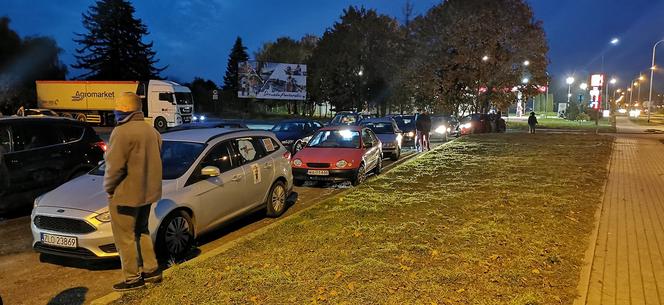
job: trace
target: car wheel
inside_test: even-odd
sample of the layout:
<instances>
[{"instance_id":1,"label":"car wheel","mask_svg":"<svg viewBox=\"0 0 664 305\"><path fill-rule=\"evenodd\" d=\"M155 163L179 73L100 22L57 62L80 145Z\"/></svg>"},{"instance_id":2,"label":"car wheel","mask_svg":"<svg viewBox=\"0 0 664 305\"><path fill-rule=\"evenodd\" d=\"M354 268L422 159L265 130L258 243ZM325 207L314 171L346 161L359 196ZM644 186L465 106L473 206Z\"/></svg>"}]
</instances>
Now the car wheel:
<instances>
[{"instance_id":1,"label":"car wheel","mask_svg":"<svg viewBox=\"0 0 664 305\"><path fill-rule=\"evenodd\" d=\"M364 164L361 164L357 171L355 176L353 180L352 181L352 185L355 186L359 185L364 181L366 177L366 173L365 166Z\"/></svg>"},{"instance_id":2,"label":"car wheel","mask_svg":"<svg viewBox=\"0 0 664 305\"><path fill-rule=\"evenodd\" d=\"M162 117L159 117L155 119L154 123L154 127L160 132L162 132L166 130L167 126L167 124L166 120Z\"/></svg>"},{"instance_id":3,"label":"car wheel","mask_svg":"<svg viewBox=\"0 0 664 305\"><path fill-rule=\"evenodd\" d=\"M391 160L396 161L400 158L401 150L399 146L396 151L391 155Z\"/></svg>"},{"instance_id":4,"label":"car wheel","mask_svg":"<svg viewBox=\"0 0 664 305\"><path fill-rule=\"evenodd\" d=\"M82 122L86 122L86 115L82 113L77 113L75 119L78 121Z\"/></svg>"},{"instance_id":5,"label":"car wheel","mask_svg":"<svg viewBox=\"0 0 664 305\"><path fill-rule=\"evenodd\" d=\"M381 155L378 160L376 166L375 166L373 171L375 175L379 175L382 171L382 163L383 159Z\"/></svg>"},{"instance_id":6,"label":"car wheel","mask_svg":"<svg viewBox=\"0 0 664 305\"><path fill-rule=\"evenodd\" d=\"M180 259L190 251L194 244L194 230L192 220L188 213L182 210L176 210L167 216L161 224L158 233L157 245L159 257L168 259L172 258L176 259Z\"/></svg>"},{"instance_id":7,"label":"car wheel","mask_svg":"<svg viewBox=\"0 0 664 305\"><path fill-rule=\"evenodd\" d=\"M303 180L297 179L293 179L293 182L294 186L298 186L299 187L304 185L305 181Z\"/></svg>"},{"instance_id":8,"label":"car wheel","mask_svg":"<svg viewBox=\"0 0 664 305\"><path fill-rule=\"evenodd\" d=\"M280 181L276 181L272 186L268 195L267 202L267 216L272 217L277 217L281 215L286 209L286 204L287 192L284 183Z\"/></svg>"},{"instance_id":9,"label":"car wheel","mask_svg":"<svg viewBox=\"0 0 664 305\"><path fill-rule=\"evenodd\" d=\"M304 143L301 141L297 141L293 146L292 153L294 154L301 150L303 147L304 149Z\"/></svg>"}]
</instances>

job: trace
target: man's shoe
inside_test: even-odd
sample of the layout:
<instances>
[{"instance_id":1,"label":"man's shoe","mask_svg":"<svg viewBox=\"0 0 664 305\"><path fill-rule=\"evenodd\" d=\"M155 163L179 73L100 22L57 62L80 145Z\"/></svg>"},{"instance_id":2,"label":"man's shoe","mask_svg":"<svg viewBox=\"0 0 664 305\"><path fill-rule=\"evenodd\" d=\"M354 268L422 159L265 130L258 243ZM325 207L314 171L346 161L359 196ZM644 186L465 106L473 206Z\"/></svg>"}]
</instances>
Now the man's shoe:
<instances>
[{"instance_id":1,"label":"man's shoe","mask_svg":"<svg viewBox=\"0 0 664 305\"><path fill-rule=\"evenodd\" d=\"M151 283L159 283L163 281L162 272L158 270L150 273L143 273L142 276L144 282Z\"/></svg>"},{"instance_id":2,"label":"man's shoe","mask_svg":"<svg viewBox=\"0 0 664 305\"><path fill-rule=\"evenodd\" d=\"M113 285L113 289L116 291L127 291L139 289L145 287L145 283L143 279L141 279L136 282L132 283L123 282Z\"/></svg>"}]
</instances>

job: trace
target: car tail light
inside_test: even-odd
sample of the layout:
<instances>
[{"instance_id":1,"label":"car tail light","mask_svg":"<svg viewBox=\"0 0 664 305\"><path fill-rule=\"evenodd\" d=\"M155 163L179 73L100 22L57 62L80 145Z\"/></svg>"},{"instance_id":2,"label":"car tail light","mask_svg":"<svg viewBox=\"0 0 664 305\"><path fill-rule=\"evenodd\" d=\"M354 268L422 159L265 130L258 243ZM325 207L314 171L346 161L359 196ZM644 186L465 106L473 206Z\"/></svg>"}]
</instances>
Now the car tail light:
<instances>
[{"instance_id":1,"label":"car tail light","mask_svg":"<svg viewBox=\"0 0 664 305\"><path fill-rule=\"evenodd\" d=\"M284 159L289 160L291 159L291 153L288 151L286 151L282 156Z\"/></svg>"},{"instance_id":2,"label":"car tail light","mask_svg":"<svg viewBox=\"0 0 664 305\"><path fill-rule=\"evenodd\" d=\"M108 151L107 150L107 145L103 140L98 142L93 143L92 147L96 147L100 149L104 152Z\"/></svg>"}]
</instances>

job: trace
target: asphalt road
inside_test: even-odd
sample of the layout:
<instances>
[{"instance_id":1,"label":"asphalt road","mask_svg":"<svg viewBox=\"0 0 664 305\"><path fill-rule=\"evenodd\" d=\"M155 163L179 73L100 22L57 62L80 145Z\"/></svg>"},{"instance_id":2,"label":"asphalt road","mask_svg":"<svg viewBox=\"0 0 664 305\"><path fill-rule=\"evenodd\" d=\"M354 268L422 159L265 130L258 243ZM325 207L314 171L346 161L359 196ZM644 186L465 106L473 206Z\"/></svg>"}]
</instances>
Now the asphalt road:
<instances>
[{"instance_id":1,"label":"asphalt road","mask_svg":"<svg viewBox=\"0 0 664 305\"><path fill-rule=\"evenodd\" d=\"M67 259L38 254L31 249L30 218L28 216L0 222L0 279L0 294L5 304L83 304L109 293L113 284L121 280L119 261L99 262L88 262L72 259ZM198 243L198 250L203 253L274 222L277 219L266 218L260 213L255 213L220 228L199 238ZM281 218L287 217L296 212L311 206L328 197L332 196L349 187L349 183L322 186L305 184L305 186L294 188L298 195L298 199ZM402 153L402 160L414 156L413 150ZM386 159L384 165L388 171L393 161Z\"/></svg>"}]
</instances>

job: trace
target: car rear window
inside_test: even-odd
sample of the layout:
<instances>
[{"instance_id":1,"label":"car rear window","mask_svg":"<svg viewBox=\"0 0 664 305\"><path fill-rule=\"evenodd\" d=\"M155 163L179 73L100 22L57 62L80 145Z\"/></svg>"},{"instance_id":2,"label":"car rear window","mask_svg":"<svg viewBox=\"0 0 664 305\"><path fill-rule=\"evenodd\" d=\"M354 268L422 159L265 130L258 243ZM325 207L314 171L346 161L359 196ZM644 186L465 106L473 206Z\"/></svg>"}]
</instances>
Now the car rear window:
<instances>
[{"instance_id":1,"label":"car rear window","mask_svg":"<svg viewBox=\"0 0 664 305\"><path fill-rule=\"evenodd\" d=\"M14 129L13 135L14 151L18 151L34 149L63 143L57 128L52 128L48 125L44 124L26 124Z\"/></svg>"}]
</instances>

